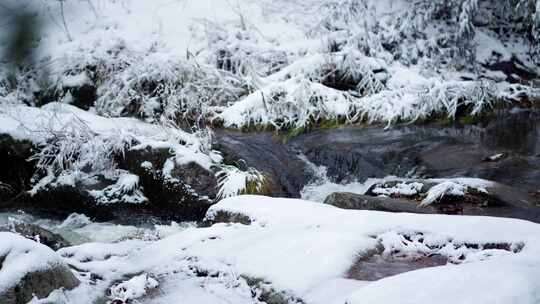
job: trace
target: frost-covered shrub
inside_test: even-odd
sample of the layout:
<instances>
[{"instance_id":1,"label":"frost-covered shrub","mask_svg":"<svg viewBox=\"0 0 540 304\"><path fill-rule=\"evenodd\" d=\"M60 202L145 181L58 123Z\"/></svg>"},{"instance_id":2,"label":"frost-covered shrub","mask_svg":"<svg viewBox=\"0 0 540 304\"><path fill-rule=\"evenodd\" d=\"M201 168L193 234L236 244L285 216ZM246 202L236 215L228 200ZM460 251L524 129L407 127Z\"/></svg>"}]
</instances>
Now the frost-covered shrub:
<instances>
[{"instance_id":1,"label":"frost-covered shrub","mask_svg":"<svg viewBox=\"0 0 540 304\"><path fill-rule=\"evenodd\" d=\"M319 120L325 120L336 119L349 113L351 95L302 78L299 79L291 79L284 82L271 85L253 93L225 110L219 117L227 127L248 127L255 125L270 126L277 130L306 127Z\"/></svg>"},{"instance_id":2,"label":"frost-covered shrub","mask_svg":"<svg viewBox=\"0 0 540 304\"><path fill-rule=\"evenodd\" d=\"M220 165L215 176L218 178L218 185L219 189L217 199L221 199L242 194L266 194L267 180L264 174L253 168L247 168L247 170L243 171L234 166L226 165Z\"/></svg>"},{"instance_id":3,"label":"frost-covered shrub","mask_svg":"<svg viewBox=\"0 0 540 304\"><path fill-rule=\"evenodd\" d=\"M451 118L455 118L458 113L458 108L469 108L469 112L465 114L476 115L491 106L495 102L494 95L494 91L490 83L484 82L434 82L421 85L417 87L383 91L377 94L363 98L354 104L354 112L357 114L350 120L355 121L364 119L370 122L383 122L389 125L401 121L414 121L427 118L433 115L446 115Z\"/></svg>"},{"instance_id":4,"label":"frost-covered shrub","mask_svg":"<svg viewBox=\"0 0 540 304\"><path fill-rule=\"evenodd\" d=\"M165 118L180 121L187 120L189 126L203 120L211 107L222 106L239 98L249 88L245 80L228 73L222 72L211 66L200 64L194 59L188 59L167 55L157 52L159 45L145 51L135 51L126 47L123 41L119 40L116 44L109 48L94 50L80 50L64 57L61 63L55 64L55 74L58 75L57 86L65 86L67 81L82 75L87 75L97 88L97 98L94 108L99 115L115 117L122 116L133 116L157 122Z\"/></svg>"},{"instance_id":5,"label":"frost-covered shrub","mask_svg":"<svg viewBox=\"0 0 540 304\"><path fill-rule=\"evenodd\" d=\"M304 71L304 76L312 81L318 82L328 87L344 91L348 91L360 95L368 95L377 93L385 88L385 83L388 77L385 67L385 64L375 58L363 55L359 51L348 49L348 50L325 55L320 58L321 62L317 63L311 62L312 67ZM297 72L295 76L300 76ZM288 71L290 75L292 71Z\"/></svg>"},{"instance_id":6,"label":"frost-covered shrub","mask_svg":"<svg viewBox=\"0 0 540 304\"><path fill-rule=\"evenodd\" d=\"M168 118L185 119L196 121L205 117L211 106L221 106L232 100L235 100L244 92L239 79L222 75L211 69L205 69L191 62L156 61L148 60L129 67L107 78L104 84L99 87L96 109L99 113L114 116L133 115L153 120L162 115Z\"/></svg>"},{"instance_id":7,"label":"frost-covered shrub","mask_svg":"<svg viewBox=\"0 0 540 304\"><path fill-rule=\"evenodd\" d=\"M80 119L74 118L63 125L62 131L48 129L45 125L43 132L48 133L49 138L47 143L34 157L37 161L38 168L50 170L54 173L59 173L66 170L80 171L87 170L107 172L115 168L112 159L113 154L121 153L132 144L133 138L130 136L123 137L122 133L109 136L100 136L94 132Z\"/></svg>"},{"instance_id":8,"label":"frost-covered shrub","mask_svg":"<svg viewBox=\"0 0 540 304\"><path fill-rule=\"evenodd\" d=\"M138 178L121 169L119 163L125 159L128 152L148 149L165 152L162 167L156 169L164 175L169 174L176 166L194 163L208 171L216 164L220 164L223 158L211 148L211 134L207 131L188 133L170 125L157 125L141 122L132 118L104 118L65 104L52 103L40 108L3 105L0 109L0 116L11 125L16 126L16 136L27 138L38 146L38 152L31 158L36 161L37 173L31 193L36 193L40 190L63 185L80 187L84 191L90 189L100 189L94 195L100 203L123 201L138 203L145 201L144 195L139 192Z\"/></svg>"},{"instance_id":9,"label":"frost-covered shrub","mask_svg":"<svg viewBox=\"0 0 540 304\"><path fill-rule=\"evenodd\" d=\"M46 143L42 144L39 151L31 158L37 161L37 167L41 176L45 176L34 186L34 192L50 184L55 185L65 184L74 185L79 182L87 182L91 183L97 174L113 180L118 178L119 173L116 166L115 156L121 155L132 145L137 141L131 134L120 133L103 135L93 132L82 119L74 118L64 123L57 121L63 125L59 127L42 126L43 137L47 139Z\"/></svg>"},{"instance_id":10,"label":"frost-covered shrub","mask_svg":"<svg viewBox=\"0 0 540 304\"><path fill-rule=\"evenodd\" d=\"M267 76L278 71L288 63L288 55L285 51L279 50L277 42L264 36L261 32L246 20L245 16L239 13L239 22L225 26L207 19L198 20L194 26L192 32L200 39L206 41L207 47L199 56L206 57L207 62L214 64L217 69L226 71L234 74L243 76L251 80L255 86L257 76Z\"/></svg>"}]
</instances>

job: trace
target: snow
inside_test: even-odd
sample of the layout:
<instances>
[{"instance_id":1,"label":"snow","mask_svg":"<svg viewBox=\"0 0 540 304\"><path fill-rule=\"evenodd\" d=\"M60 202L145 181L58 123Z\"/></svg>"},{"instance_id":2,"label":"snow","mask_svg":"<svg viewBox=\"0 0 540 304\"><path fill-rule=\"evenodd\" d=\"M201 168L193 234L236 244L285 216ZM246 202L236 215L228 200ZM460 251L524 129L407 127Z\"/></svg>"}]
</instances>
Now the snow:
<instances>
[{"instance_id":1,"label":"snow","mask_svg":"<svg viewBox=\"0 0 540 304\"><path fill-rule=\"evenodd\" d=\"M91 80L87 74L88 73L84 72L76 75L71 75L65 76L63 80L62 81L62 85L65 87L71 88L75 88L83 86L83 85L92 84Z\"/></svg>"},{"instance_id":2,"label":"snow","mask_svg":"<svg viewBox=\"0 0 540 304\"><path fill-rule=\"evenodd\" d=\"M32 0L25 7L48 21L36 44L40 49L38 61L51 68L51 87L77 87L98 77L98 100L94 109L102 115L120 116L133 99L142 101L136 110L149 121L155 122L177 110L179 100L189 110L201 110L204 117L223 120L225 126L241 128L253 125L272 126L278 128L305 127L311 120L345 118L348 123L362 121L391 124L401 121L414 121L435 114L455 116L456 107L463 101L473 106L472 114L477 114L491 106L489 98L478 93L478 86L487 94L501 95L506 90L477 81L484 77L496 79L505 87L503 74L481 68L473 73L454 71L453 66L433 67L438 58L424 58L417 54L438 52L437 39L444 39L452 28L423 16L412 16L408 13L419 8L406 1L366 1L361 4L349 2L339 6L332 0L288 1L246 0L228 1L193 0L119 1L106 0L63 3L63 13L59 4ZM527 68L538 69L530 63L527 44L522 35L505 38L484 26L475 31L472 47L480 64L487 63L495 52L500 60L508 60L515 55ZM334 70L361 80L355 89L340 91L324 85L321 81ZM37 81L33 78L13 92L7 92L0 97L11 103L29 94L24 90L40 91ZM163 93L146 94L143 88L149 81L164 84ZM226 54L237 71L216 68L216 63L223 59L220 54ZM382 42L402 44L395 55L381 46ZM15 0L7 0L6 7L21 7ZM330 51L332 43L339 45L341 49ZM473 81L460 81L465 73ZM276 92L284 94L271 103ZM428 36L414 35L413 28ZM370 51L363 51L364 44L370 44ZM87 71L88 66L96 68L96 72ZM410 34L416 38L402 40ZM365 5L359 13L357 5ZM165 113L157 114L163 106ZM67 26L62 26L62 16ZM63 99L69 101L69 93Z\"/></svg>"},{"instance_id":3,"label":"snow","mask_svg":"<svg viewBox=\"0 0 540 304\"><path fill-rule=\"evenodd\" d=\"M2 261L0 264L0 294L15 286L28 274L33 272L44 271L59 266L65 265L61 258L56 255L54 251L47 247L38 243L15 234L7 232L0 232L0 257Z\"/></svg>"},{"instance_id":4,"label":"snow","mask_svg":"<svg viewBox=\"0 0 540 304\"><path fill-rule=\"evenodd\" d=\"M385 188L377 187L373 189L373 193L380 195L389 196L395 195L396 196L412 196L417 194L421 190L423 185L422 183L414 182L410 183L402 182L403 183L398 183L393 187Z\"/></svg>"},{"instance_id":5,"label":"snow","mask_svg":"<svg viewBox=\"0 0 540 304\"><path fill-rule=\"evenodd\" d=\"M447 194L461 196L465 194L467 189L473 189L479 192L488 193L490 187L497 186L494 182L478 178L459 177L449 178L438 178L420 179L389 176L382 178L369 178L362 182L356 181L340 184L335 183L326 176L325 168L318 168L319 171L315 180L305 185L301 192L301 198L319 202L323 202L327 196L335 192L348 192L358 194L366 194L368 190L374 186L373 191L376 194L388 196L396 195L413 196L419 193L425 183L436 183L427 193L427 197L424 200L424 205L430 204ZM389 182L395 182L396 186L390 187L383 186Z\"/></svg>"},{"instance_id":6,"label":"snow","mask_svg":"<svg viewBox=\"0 0 540 304\"><path fill-rule=\"evenodd\" d=\"M245 195L225 199L210 208L206 217L210 221L220 212L238 213L250 218L251 225L218 223L206 228L191 227L178 230L171 225L170 233L157 238L122 239L111 243L89 243L61 249L57 252L65 261L79 269L84 269L103 278L96 284L84 279L77 289L63 293L67 300L77 299L77 303L89 303L112 287L109 292L113 297L136 299L142 303L158 304L182 299L183 303L201 303L209 301L213 303L262 303L253 297L271 290L288 299L301 299L306 303L432 303L435 298L439 303L464 302L472 298L477 303L535 303L540 300L537 290L540 286L535 278L540 268L540 225L522 220L471 216L428 215L349 210L304 200ZM415 256L442 255L450 261L445 265L411 271L374 281L360 281L346 278L346 274L357 258L382 246L383 256L396 254ZM509 244L501 247L494 248L493 244ZM72 215L69 221L79 225ZM158 292L150 291L159 284Z\"/></svg>"},{"instance_id":7,"label":"snow","mask_svg":"<svg viewBox=\"0 0 540 304\"><path fill-rule=\"evenodd\" d=\"M483 262L423 269L380 280L358 290L347 297L347 303L390 303L394 302L403 303L449 303L534 303L538 301L538 283L531 280L539 271L538 264L530 265L523 263L513 263L511 259L502 258ZM418 291L419 287L423 291Z\"/></svg>"},{"instance_id":8,"label":"snow","mask_svg":"<svg viewBox=\"0 0 540 304\"><path fill-rule=\"evenodd\" d=\"M442 198L446 195L457 196L464 196L466 192L466 187L460 184L449 181L445 181L431 188L428 192L426 198L422 201L421 206L426 206L431 204Z\"/></svg>"},{"instance_id":9,"label":"snow","mask_svg":"<svg viewBox=\"0 0 540 304\"><path fill-rule=\"evenodd\" d=\"M124 202L132 204L140 204L148 201L139 186L139 178L137 175L126 173L122 173L119 177L116 183L101 190L92 190L88 193L93 196L98 204L107 204L120 202Z\"/></svg>"},{"instance_id":10,"label":"snow","mask_svg":"<svg viewBox=\"0 0 540 304\"><path fill-rule=\"evenodd\" d=\"M125 302L140 298L147 294L149 290L157 288L159 284L156 280L148 276L148 274L141 274L119 284L111 288L111 295L110 297L114 300L119 300Z\"/></svg>"}]
</instances>

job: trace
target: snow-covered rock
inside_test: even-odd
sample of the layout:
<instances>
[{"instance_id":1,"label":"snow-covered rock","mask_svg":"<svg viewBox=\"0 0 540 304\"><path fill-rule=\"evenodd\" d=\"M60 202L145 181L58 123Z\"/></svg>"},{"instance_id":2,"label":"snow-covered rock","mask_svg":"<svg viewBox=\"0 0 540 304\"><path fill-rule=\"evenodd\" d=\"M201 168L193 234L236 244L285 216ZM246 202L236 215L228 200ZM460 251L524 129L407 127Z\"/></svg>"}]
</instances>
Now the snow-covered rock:
<instances>
[{"instance_id":1,"label":"snow-covered rock","mask_svg":"<svg viewBox=\"0 0 540 304\"><path fill-rule=\"evenodd\" d=\"M159 238L133 238L120 240L113 243L88 243L58 250L62 257L85 275L80 286L74 290L63 293L64 301L76 300L82 304L89 303L106 294L121 300L132 299L151 304L166 303L174 299L182 299L184 303L260 303L274 300L280 303L376 303L401 302L397 297L414 290L412 282L436 281L422 286L422 293L413 293L402 301L419 304L451 300L450 294L459 291L459 299L474 298L477 303L491 303L496 299L501 303L514 303L518 297L521 303L533 304L538 301L536 273L540 270L540 225L523 220L472 216L426 215L369 211L346 210L323 204L300 200L248 195L228 198L211 207L205 219L214 225L204 228L190 227ZM219 214L237 214L247 221L238 224L235 218L223 218ZM368 275L353 274L353 269L366 263L363 271L373 271ZM496 281L501 288L493 289ZM400 289L400 293L386 290Z\"/></svg>"},{"instance_id":2,"label":"snow-covered rock","mask_svg":"<svg viewBox=\"0 0 540 304\"><path fill-rule=\"evenodd\" d=\"M6 232L0 232L0 303L5 304L24 304L31 300L34 296L41 298L47 297L52 291L61 288L72 289L79 285L79 281L74 275L63 260L53 251L49 248L36 242L15 234Z\"/></svg>"},{"instance_id":3,"label":"snow-covered rock","mask_svg":"<svg viewBox=\"0 0 540 304\"><path fill-rule=\"evenodd\" d=\"M11 208L22 208L22 203L32 208L66 216L74 212L86 213L105 219L115 218L112 204L127 205L127 208L148 210L158 216L166 214L193 219L201 219L219 190L213 167L221 165L222 157L212 149L202 133L187 133L177 128L151 124L130 118L105 118L66 104L50 103L40 108L21 106L1 105L0 110L0 134L6 138L2 143L2 149L6 150L7 156L5 165L6 171L0 178L3 183L21 182L21 186L6 184L12 189L10 196L30 190L28 195L21 195ZM153 168L140 167L143 162L153 162ZM11 151L20 146L23 151ZM93 208L100 203L104 208Z\"/></svg>"},{"instance_id":4,"label":"snow-covered rock","mask_svg":"<svg viewBox=\"0 0 540 304\"><path fill-rule=\"evenodd\" d=\"M534 197L522 189L517 188L486 180L475 178L421 179L415 179L389 177L381 179L370 179L363 187L349 188L349 192L343 191L332 193L325 198L324 203L345 209L370 210L397 212L474 215L508 217L529 220L535 222L540 222L540 209L535 203ZM348 189L344 186L344 190Z\"/></svg>"}]
</instances>

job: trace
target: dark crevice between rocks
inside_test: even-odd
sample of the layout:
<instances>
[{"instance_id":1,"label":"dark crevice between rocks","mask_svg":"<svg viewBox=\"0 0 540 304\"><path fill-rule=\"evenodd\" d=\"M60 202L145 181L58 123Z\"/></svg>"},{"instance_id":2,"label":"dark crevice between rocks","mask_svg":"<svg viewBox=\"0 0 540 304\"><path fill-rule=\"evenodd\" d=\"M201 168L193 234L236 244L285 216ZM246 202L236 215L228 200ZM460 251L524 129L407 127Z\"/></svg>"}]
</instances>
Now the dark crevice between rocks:
<instances>
[{"instance_id":1,"label":"dark crevice between rocks","mask_svg":"<svg viewBox=\"0 0 540 304\"><path fill-rule=\"evenodd\" d=\"M5 134L0 134L0 207L4 201L5 202L11 200L20 193L29 190L32 178L36 169L36 161L29 161L29 158L35 153L36 149L34 145L30 142L25 140L17 140L10 136Z\"/></svg>"},{"instance_id":2,"label":"dark crevice between rocks","mask_svg":"<svg viewBox=\"0 0 540 304\"><path fill-rule=\"evenodd\" d=\"M201 223L200 227L209 227L217 223L240 223L245 225L249 225L253 222L249 216L239 213L237 213L221 210L218 211L214 212L211 218L207 218Z\"/></svg>"},{"instance_id":3,"label":"dark crevice between rocks","mask_svg":"<svg viewBox=\"0 0 540 304\"><path fill-rule=\"evenodd\" d=\"M252 289L252 296L258 300L265 303L270 304L306 304L302 299L295 296L291 293L286 291L282 291L275 289L269 281L260 278L256 278L244 275L240 275Z\"/></svg>"}]
</instances>

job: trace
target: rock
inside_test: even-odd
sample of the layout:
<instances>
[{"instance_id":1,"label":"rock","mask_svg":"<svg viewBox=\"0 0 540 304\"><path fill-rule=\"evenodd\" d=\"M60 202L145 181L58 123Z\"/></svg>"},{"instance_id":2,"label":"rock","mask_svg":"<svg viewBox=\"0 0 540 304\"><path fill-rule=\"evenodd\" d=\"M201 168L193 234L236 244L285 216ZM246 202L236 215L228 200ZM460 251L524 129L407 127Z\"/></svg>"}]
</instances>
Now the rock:
<instances>
[{"instance_id":1,"label":"rock","mask_svg":"<svg viewBox=\"0 0 540 304\"><path fill-rule=\"evenodd\" d=\"M386 196L375 196L350 193L332 193L326 198L324 203L345 209L368 210L372 210L392 212L400 212L438 214L448 214L471 215L505 217L522 219L540 223L540 206L530 194L526 191L497 183L492 183L492 185L486 189L488 193L469 188L464 196L446 195L436 202L426 206L420 206L421 198L426 196L425 192L411 198L394 198Z\"/></svg>"},{"instance_id":2,"label":"rock","mask_svg":"<svg viewBox=\"0 0 540 304\"><path fill-rule=\"evenodd\" d=\"M289 144L306 156L308 160L318 166L324 166L329 178L338 183L364 180L371 177L384 177L389 175L404 176L418 167L417 155L432 143L428 141L419 140L415 130L405 129L385 130L376 127L370 128L345 127L337 129L322 130L300 135L292 139Z\"/></svg>"},{"instance_id":3,"label":"rock","mask_svg":"<svg viewBox=\"0 0 540 304\"><path fill-rule=\"evenodd\" d=\"M391 129L385 129L378 127L364 127L350 126L325 130L316 130L310 133L300 135L290 140L287 145L289 150L298 151L317 166L324 166L330 179L334 182L364 181L368 178L381 178L391 175L403 177L416 176L423 178L434 177L476 177L491 180L530 191L537 191L540 187L540 117L540 110L504 111L493 113L491 117L479 120L477 124L443 126L435 123L420 125L397 126ZM486 157L504 153L506 157L493 161L483 161ZM259 154L266 158L266 153L262 148ZM236 144L241 147L243 141Z\"/></svg>"},{"instance_id":4,"label":"rock","mask_svg":"<svg viewBox=\"0 0 540 304\"><path fill-rule=\"evenodd\" d=\"M436 209L430 206L423 208L419 207L419 202L405 199L393 198L382 196L373 196L350 193L344 193L332 193L325 199L324 203L344 209L367 210L394 212L424 213L428 214L437 213Z\"/></svg>"},{"instance_id":5,"label":"rock","mask_svg":"<svg viewBox=\"0 0 540 304\"><path fill-rule=\"evenodd\" d=\"M77 287L80 283L68 267L58 255L48 247L15 234L4 232L0 232L0 270L0 304L26 304L35 296L39 298L45 298L54 290L61 288L69 290Z\"/></svg>"},{"instance_id":6,"label":"rock","mask_svg":"<svg viewBox=\"0 0 540 304\"><path fill-rule=\"evenodd\" d=\"M98 221L114 221L127 224L136 224L140 222L147 222L150 218L168 221L201 220L209 207L213 203L217 193L217 181L213 172L202 167L194 162L183 165L174 165L168 177L163 171L164 163L173 156L168 149L153 149L149 147L145 149L127 151L124 155L117 157L118 167L129 172L123 175L137 179L137 188L144 199L135 202L129 199L136 197L128 193L115 193L115 181L102 176L96 176L94 184L83 184L51 186L42 187L32 194L24 190L15 198L0 204L0 208L4 210L22 210L42 216L63 219L73 213L79 213L84 214ZM28 177L23 186L13 185L7 185L6 193L11 194L11 189L15 186L28 191L30 181ZM25 159L12 160L19 167L25 163ZM4 192L0 186L0 195ZM12 172L18 172L15 167Z\"/></svg>"},{"instance_id":7,"label":"rock","mask_svg":"<svg viewBox=\"0 0 540 304\"><path fill-rule=\"evenodd\" d=\"M20 222L22 223L12 223L4 226L0 226L0 231L10 232L18 234L28 239L30 239L47 246L56 251L61 248L71 246L70 242L66 240L61 236L36 225Z\"/></svg>"},{"instance_id":8,"label":"rock","mask_svg":"<svg viewBox=\"0 0 540 304\"><path fill-rule=\"evenodd\" d=\"M41 216L54 218L63 220L72 213L78 213L85 214L99 221L106 221L113 220L114 216L106 206L98 206L85 189L70 185L64 185L53 187L46 187L41 189L32 195L26 192L15 200L4 206L10 210L23 210L27 212Z\"/></svg>"},{"instance_id":9,"label":"rock","mask_svg":"<svg viewBox=\"0 0 540 304\"><path fill-rule=\"evenodd\" d=\"M535 72L529 69L524 65L515 57L514 57L507 61L499 61L489 64L485 64L484 67L490 70L495 71L501 71L507 76L506 81L513 83L519 83L523 81L526 82L535 79L539 77Z\"/></svg>"},{"instance_id":10,"label":"rock","mask_svg":"<svg viewBox=\"0 0 540 304\"><path fill-rule=\"evenodd\" d=\"M160 218L168 220L201 220L213 202L217 192L217 182L213 172L209 171L194 162L181 166L175 165L170 172L170 176L163 172L165 162L172 157L168 149L155 149L148 148L128 151L123 158L119 159L119 167L139 176L144 195L148 198L148 203L134 206Z\"/></svg>"},{"instance_id":11,"label":"rock","mask_svg":"<svg viewBox=\"0 0 540 304\"><path fill-rule=\"evenodd\" d=\"M225 164L240 165L244 164L248 167L252 167L263 173L270 181L270 196L299 198L303 186L308 182L312 175L309 171L304 161L300 159L294 148L284 143L277 138L270 132L243 133L239 131L225 130L215 130L214 135L214 148L222 152Z\"/></svg>"},{"instance_id":12,"label":"rock","mask_svg":"<svg viewBox=\"0 0 540 304\"><path fill-rule=\"evenodd\" d=\"M187 164L178 166L177 164L171 172L172 177L179 179L183 183L187 185L197 193L202 196L206 196L210 199L214 199L216 196L218 191L218 187L216 178L213 172L207 170L202 167L194 162L192 162Z\"/></svg>"}]
</instances>

